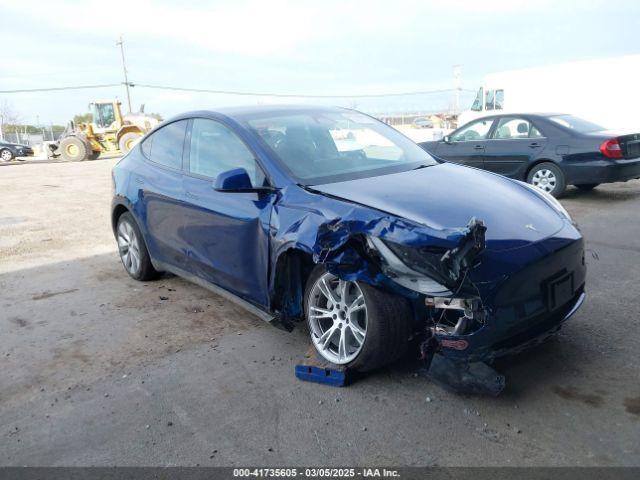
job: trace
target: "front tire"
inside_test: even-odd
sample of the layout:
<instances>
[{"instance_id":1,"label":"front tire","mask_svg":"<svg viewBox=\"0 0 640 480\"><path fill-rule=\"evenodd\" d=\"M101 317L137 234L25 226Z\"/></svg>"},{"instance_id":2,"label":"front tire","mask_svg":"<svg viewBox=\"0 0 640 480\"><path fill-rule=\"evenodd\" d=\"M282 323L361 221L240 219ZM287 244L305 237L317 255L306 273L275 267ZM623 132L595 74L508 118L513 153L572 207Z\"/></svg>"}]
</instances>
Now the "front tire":
<instances>
[{"instance_id":1,"label":"front tire","mask_svg":"<svg viewBox=\"0 0 640 480\"><path fill-rule=\"evenodd\" d=\"M305 312L313 345L322 357L332 363L345 366L360 371L374 370L399 359L407 351L411 330L411 309L408 301L400 296L388 293L361 282L343 281L327 271L323 265L319 265L311 272L305 291Z\"/></svg>"},{"instance_id":2,"label":"front tire","mask_svg":"<svg viewBox=\"0 0 640 480\"><path fill-rule=\"evenodd\" d=\"M13 153L8 149L3 149L1 150L0 151L0 161L4 162L8 162L12 160L14 157Z\"/></svg>"},{"instance_id":3,"label":"front tire","mask_svg":"<svg viewBox=\"0 0 640 480\"><path fill-rule=\"evenodd\" d=\"M131 213L127 212L121 215L118 219L116 230L116 235L119 253L123 265L128 274L133 278L140 281L146 281L158 278L159 273L153 266L141 232Z\"/></svg>"},{"instance_id":4,"label":"front tire","mask_svg":"<svg viewBox=\"0 0 640 480\"><path fill-rule=\"evenodd\" d=\"M59 148L62 158L66 161L82 161L87 160L90 150L85 142L81 139L75 136L70 136L61 140Z\"/></svg>"},{"instance_id":5,"label":"front tire","mask_svg":"<svg viewBox=\"0 0 640 480\"><path fill-rule=\"evenodd\" d=\"M527 177L527 183L528 183L555 197L559 197L564 193L566 186L565 176L561 169L558 166L551 162L545 162L537 165L532 168Z\"/></svg>"}]
</instances>

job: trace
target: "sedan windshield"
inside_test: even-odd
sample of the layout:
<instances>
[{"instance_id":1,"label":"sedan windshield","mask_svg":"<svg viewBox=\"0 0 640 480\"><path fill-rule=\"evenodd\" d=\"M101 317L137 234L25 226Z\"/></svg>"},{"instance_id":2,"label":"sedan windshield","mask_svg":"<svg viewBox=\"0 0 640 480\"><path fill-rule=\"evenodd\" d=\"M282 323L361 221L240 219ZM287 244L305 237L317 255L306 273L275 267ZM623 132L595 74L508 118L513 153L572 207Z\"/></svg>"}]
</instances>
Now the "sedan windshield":
<instances>
[{"instance_id":1,"label":"sedan windshield","mask_svg":"<svg viewBox=\"0 0 640 480\"><path fill-rule=\"evenodd\" d=\"M551 120L562 126L578 132L583 133L599 131L606 130L601 126L596 124L580 118L576 117L572 115L559 115L550 117Z\"/></svg>"},{"instance_id":2,"label":"sedan windshield","mask_svg":"<svg viewBox=\"0 0 640 480\"><path fill-rule=\"evenodd\" d=\"M344 112L334 111L316 111L276 114L249 119L247 124L268 146L293 177L301 184L309 185L335 182L399 172L418 167L434 165L436 161L420 147L386 124L358 112L345 110Z\"/></svg>"}]
</instances>

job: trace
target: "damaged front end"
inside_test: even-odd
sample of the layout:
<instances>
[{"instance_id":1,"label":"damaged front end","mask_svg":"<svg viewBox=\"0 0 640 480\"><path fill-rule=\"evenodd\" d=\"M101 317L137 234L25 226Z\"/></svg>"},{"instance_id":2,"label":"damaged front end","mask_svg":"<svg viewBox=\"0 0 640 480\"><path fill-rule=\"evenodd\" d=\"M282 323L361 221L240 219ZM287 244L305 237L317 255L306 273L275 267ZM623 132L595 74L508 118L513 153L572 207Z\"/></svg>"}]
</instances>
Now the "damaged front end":
<instances>
[{"instance_id":1,"label":"damaged front end","mask_svg":"<svg viewBox=\"0 0 640 480\"><path fill-rule=\"evenodd\" d=\"M324 264L328 270L343 279L362 281L406 297L415 305L415 332L421 339L420 354L429 377L457 391L496 394L504 388L504 378L487 366L472 366L479 362L489 362L500 356L518 352L539 343L558 330L563 322L577 310L584 298L584 252L582 238L572 226L566 225L555 237L506 251L492 251L487 246L486 234L487 228L482 220L472 218L464 228L437 230L386 217L374 222L351 221L346 220L327 222L319 228L314 250L314 262Z\"/></svg>"}]
</instances>

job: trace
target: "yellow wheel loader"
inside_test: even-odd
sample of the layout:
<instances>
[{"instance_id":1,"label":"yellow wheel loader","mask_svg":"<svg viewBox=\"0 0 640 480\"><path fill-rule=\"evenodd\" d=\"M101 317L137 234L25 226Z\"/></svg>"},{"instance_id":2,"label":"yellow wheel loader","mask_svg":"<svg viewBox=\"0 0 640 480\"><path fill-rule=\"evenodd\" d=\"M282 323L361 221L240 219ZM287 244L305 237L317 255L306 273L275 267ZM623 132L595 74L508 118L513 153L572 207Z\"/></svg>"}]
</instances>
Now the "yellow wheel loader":
<instances>
[{"instance_id":1,"label":"yellow wheel loader","mask_svg":"<svg viewBox=\"0 0 640 480\"><path fill-rule=\"evenodd\" d=\"M96 101L89 105L93 120L89 123L82 123L75 125L72 121L57 144L50 145L51 156L55 158L60 156L67 161L81 161L89 159L95 159L102 153L125 154L149 131L160 122L156 118L145 115L141 106L141 113L122 115L119 101Z\"/></svg>"}]
</instances>

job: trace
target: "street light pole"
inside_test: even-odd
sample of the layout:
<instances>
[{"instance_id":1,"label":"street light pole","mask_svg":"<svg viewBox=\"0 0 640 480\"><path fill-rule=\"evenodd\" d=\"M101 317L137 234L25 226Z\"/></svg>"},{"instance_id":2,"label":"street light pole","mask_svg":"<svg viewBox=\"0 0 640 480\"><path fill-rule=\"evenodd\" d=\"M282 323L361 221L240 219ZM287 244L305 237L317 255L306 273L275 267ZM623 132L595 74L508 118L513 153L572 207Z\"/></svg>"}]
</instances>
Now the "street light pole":
<instances>
[{"instance_id":1,"label":"street light pole","mask_svg":"<svg viewBox=\"0 0 640 480\"><path fill-rule=\"evenodd\" d=\"M129 84L127 76L127 71L124 53L123 40L122 35L120 35L119 40L115 45L120 46L121 55L124 77L124 82L126 89L128 108L129 113L133 112L132 111L131 102L129 88Z\"/></svg>"}]
</instances>

